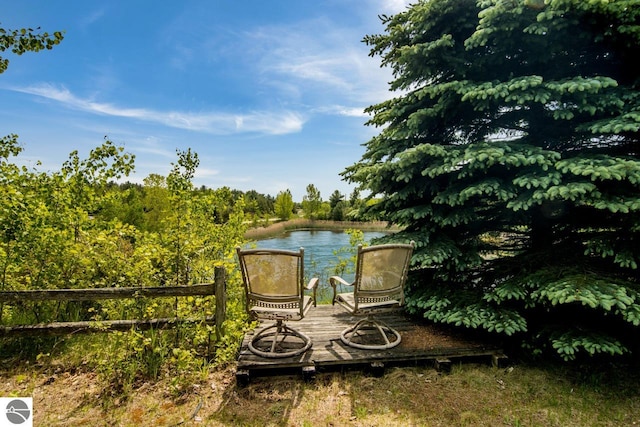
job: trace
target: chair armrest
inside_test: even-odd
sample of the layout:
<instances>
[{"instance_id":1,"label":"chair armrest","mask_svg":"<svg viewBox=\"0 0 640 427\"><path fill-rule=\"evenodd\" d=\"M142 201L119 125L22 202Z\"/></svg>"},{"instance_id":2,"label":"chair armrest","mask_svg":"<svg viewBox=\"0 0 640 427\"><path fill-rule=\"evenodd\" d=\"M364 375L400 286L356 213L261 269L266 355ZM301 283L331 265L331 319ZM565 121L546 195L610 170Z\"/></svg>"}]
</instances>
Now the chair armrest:
<instances>
[{"instance_id":1,"label":"chair armrest","mask_svg":"<svg viewBox=\"0 0 640 427\"><path fill-rule=\"evenodd\" d=\"M317 288L319 283L319 279L317 278L312 278L306 286L305 288L308 290L312 290L313 292L313 297L312 295L314 306L315 308L317 305L316 296Z\"/></svg>"},{"instance_id":2,"label":"chair armrest","mask_svg":"<svg viewBox=\"0 0 640 427\"><path fill-rule=\"evenodd\" d=\"M337 285L340 284L344 286L353 286L353 283L349 283L347 282L339 276L331 276L329 280L332 287L333 288L333 292L332 305L335 305L335 302L337 294Z\"/></svg>"},{"instance_id":3,"label":"chair armrest","mask_svg":"<svg viewBox=\"0 0 640 427\"><path fill-rule=\"evenodd\" d=\"M317 278L312 278L306 286L307 291L308 290L311 290L318 287L319 279Z\"/></svg>"},{"instance_id":4,"label":"chair armrest","mask_svg":"<svg viewBox=\"0 0 640 427\"><path fill-rule=\"evenodd\" d=\"M330 279L330 283L331 285L334 289L338 287L336 281L345 286L353 286L353 283L349 283L347 282L339 276L331 276Z\"/></svg>"}]
</instances>

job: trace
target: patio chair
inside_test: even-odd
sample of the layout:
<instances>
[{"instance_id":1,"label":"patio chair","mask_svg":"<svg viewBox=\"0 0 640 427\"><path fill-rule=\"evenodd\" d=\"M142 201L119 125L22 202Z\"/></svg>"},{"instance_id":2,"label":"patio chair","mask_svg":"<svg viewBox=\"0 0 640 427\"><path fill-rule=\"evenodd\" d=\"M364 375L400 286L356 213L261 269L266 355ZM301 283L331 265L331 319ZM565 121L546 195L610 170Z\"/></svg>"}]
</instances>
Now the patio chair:
<instances>
[{"instance_id":1,"label":"patio chair","mask_svg":"<svg viewBox=\"0 0 640 427\"><path fill-rule=\"evenodd\" d=\"M268 358L282 358L298 355L308 350L312 345L311 339L306 335L287 326L286 321L296 321L304 318L312 304L316 307L316 291L318 284L318 278L312 278L305 287L304 282L304 249L293 251L270 249L245 249L237 248L238 257L245 289L247 313L254 319L274 320L274 323L261 329L253 336L248 345L250 351L257 355ZM312 296L305 295L305 290L312 291Z\"/></svg>"},{"instance_id":2,"label":"patio chair","mask_svg":"<svg viewBox=\"0 0 640 427\"><path fill-rule=\"evenodd\" d=\"M401 341L400 333L380 320L376 319L375 315L396 310L404 305L404 287L415 243L411 240L410 244L388 244L366 247L358 246L356 265L355 279L353 283L349 283L339 276L330 276L330 283L333 288L333 304L338 303L353 315L366 317L341 332L341 341L346 345L362 349L388 349L397 346ZM353 288L352 292L338 293L338 286L345 288Z\"/></svg>"}]
</instances>

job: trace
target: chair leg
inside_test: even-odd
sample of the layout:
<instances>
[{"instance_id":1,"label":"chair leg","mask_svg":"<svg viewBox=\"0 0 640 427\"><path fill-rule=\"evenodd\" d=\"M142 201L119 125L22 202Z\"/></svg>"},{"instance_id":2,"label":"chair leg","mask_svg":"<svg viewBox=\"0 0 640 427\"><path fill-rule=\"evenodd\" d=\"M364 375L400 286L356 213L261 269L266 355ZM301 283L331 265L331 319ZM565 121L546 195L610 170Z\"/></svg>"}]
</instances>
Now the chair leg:
<instances>
[{"instance_id":1,"label":"chair leg","mask_svg":"<svg viewBox=\"0 0 640 427\"><path fill-rule=\"evenodd\" d=\"M401 338L400 333L383 322L376 319L370 316L369 316L364 319L362 319L352 326L341 332L341 341L346 345L357 348L364 349L390 349L400 344ZM360 331L371 330L376 331L384 343L380 344L366 344L353 341L356 336L361 336ZM391 341L389 339L389 335L395 336L395 340Z\"/></svg>"},{"instance_id":2,"label":"chair leg","mask_svg":"<svg viewBox=\"0 0 640 427\"><path fill-rule=\"evenodd\" d=\"M302 353L308 350L312 345L311 339L306 335L289 327L280 320L277 322L258 331L248 343L249 350L253 353L262 357L271 358L284 358L294 356ZM292 349L287 349L283 344L288 337L294 337L299 340L297 348L293 342ZM269 349L266 351L257 347L265 348L265 346ZM262 345L258 344L262 341Z\"/></svg>"}]
</instances>

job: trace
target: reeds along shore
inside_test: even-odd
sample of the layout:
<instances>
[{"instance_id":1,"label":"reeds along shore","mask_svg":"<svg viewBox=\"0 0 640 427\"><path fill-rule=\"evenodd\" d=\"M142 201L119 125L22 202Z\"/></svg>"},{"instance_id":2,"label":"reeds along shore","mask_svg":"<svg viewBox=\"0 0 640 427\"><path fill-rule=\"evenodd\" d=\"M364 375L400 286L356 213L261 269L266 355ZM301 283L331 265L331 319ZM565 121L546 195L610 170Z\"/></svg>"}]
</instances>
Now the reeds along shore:
<instances>
[{"instance_id":1,"label":"reeds along shore","mask_svg":"<svg viewBox=\"0 0 640 427\"><path fill-rule=\"evenodd\" d=\"M250 228L244 235L245 239L252 240L260 239L278 235L288 231L314 229L333 230L358 229L364 231L370 231L393 232L398 231L398 227L389 227L387 222L382 221L368 222L346 221L314 220L300 218L291 220L274 223L266 227L262 227Z\"/></svg>"}]
</instances>

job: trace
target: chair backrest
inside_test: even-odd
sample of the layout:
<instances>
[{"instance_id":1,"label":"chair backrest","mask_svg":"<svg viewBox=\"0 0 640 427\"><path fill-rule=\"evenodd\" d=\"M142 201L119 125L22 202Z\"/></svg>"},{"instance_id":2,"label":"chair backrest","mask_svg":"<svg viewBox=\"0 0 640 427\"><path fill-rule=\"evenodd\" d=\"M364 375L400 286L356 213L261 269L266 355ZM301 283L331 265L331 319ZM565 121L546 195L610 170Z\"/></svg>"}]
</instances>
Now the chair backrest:
<instances>
[{"instance_id":1,"label":"chair backrest","mask_svg":"<svg viewBox=\"0 0 640 427\"><path fill-rule=\"evenodd\" d=\"M304 293L304 249L300 248L297 252L293 251L270 249L251 249L243 250L238 247L237 251L247 298L247 308L253 305L264 307L288 309L302 309L302 305Z\"/></svg>"},{"instance_id":2,"label":"chair backrest","mask_svg":"<svg viewBox=\"0 0 640 427\"><path fill-rule=\"evenodd\" d=\"M382 302L390 300L398 300L400 305L404 305L404 288L415 243L413 241L408 244L388 244L365 247L359 245L358 249L356 267L356 275L354 283L354 295L356 307L359 303L376 302Z\"/></svg>"}]
</instances>

